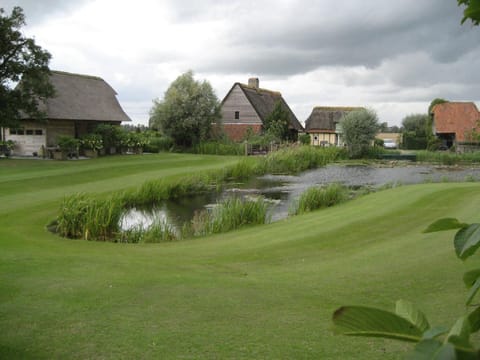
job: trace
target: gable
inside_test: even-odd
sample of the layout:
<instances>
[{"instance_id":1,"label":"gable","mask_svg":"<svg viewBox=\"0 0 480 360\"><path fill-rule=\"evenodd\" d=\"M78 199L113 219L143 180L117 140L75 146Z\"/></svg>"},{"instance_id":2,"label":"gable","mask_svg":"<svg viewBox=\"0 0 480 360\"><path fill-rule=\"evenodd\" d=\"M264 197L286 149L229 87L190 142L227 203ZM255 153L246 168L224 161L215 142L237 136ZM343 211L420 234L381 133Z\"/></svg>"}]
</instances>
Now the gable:
<instances>
[{"instance_id":1,"label":"gable","mask_svg":"<svg viewBox=\"0 0 480 360\"><path fill-rule=\"evenodd\" d=\"M223 100L221 110L223 122L225 124L262 124L262 121L255 109L243 90L241 89L240 84L236 83ZM238 112L239 118L235 118L235 112Z\"/></svg>"}]
</instances>

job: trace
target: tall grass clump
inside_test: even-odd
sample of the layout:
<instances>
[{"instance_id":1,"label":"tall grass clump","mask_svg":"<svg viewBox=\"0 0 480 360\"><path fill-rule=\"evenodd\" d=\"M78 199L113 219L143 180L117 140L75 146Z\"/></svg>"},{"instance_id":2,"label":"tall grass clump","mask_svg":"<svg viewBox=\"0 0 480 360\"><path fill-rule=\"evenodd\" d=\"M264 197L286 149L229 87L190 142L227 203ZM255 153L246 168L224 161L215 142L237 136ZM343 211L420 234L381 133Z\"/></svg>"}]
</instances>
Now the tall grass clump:
<instances>
[{"instance_id":1,"label":"tall grass clump","mask_svg":"<svg viewBox=\"0 0 480 360\"><path fill-rule=\"evenodd\" d=\"M270 153L260 161L259 165L263 173L296 173L310 169L327 165L329 163L341 159L346 158L346 152L343 148L333 147L321 148L310 146L296 146L281 149L275 152Z\"/></svg>"},{"instance_id":2,"label":"tall grass clump","mask_svg":"<svg viewBox=\"0 0 480 360\"><path fill-rule=\"evenodd\" d=\"M290 214L294 215L298 215L322 208L331 207L348 199L348 191L346 187L336 182L325 187L312 187L303 192L298 200L290 211Z\"/></svg>"},{"instance_id":3,"label":"tall grass clump","mask_svg":"<svg viewBox=\"0 0 480 360\"><path fill-rule=\"evenodd\" d=\"M194 146L192 149L193 152L199 154L222 155L243 155L245 152L245 145L241 143L227 142L212 141L208 142L202 142Z\"/></svg>"},{"instance_id":4,"label":"tall grass clump","mask_svg":"<svg viewBox=\"0 0 480 360\"><path fill-rule=\"evenodd\" d=\"M232 197L224 200L210 211L206 210L198 212L192 221L190 232L193 236L203 236L211 234L221 233L231 231L247 225L260 224L265 224L268 220L267 215L268 205L262 197L255 200L246 199L242 199L238 197Z\"/></svg>"},{"instance_id":5,"label":"tall grass clump","mask_svg":"<svg viewBox=\"0 0 480 360\"><path fill-rule=\"evenodd\" d=\"M140 188L123 193L122 197L126 207L138 207L154 205L169 199L176 199L201 193L208 191L215 187L215 181L221 181L221 176L216 180L213 172L211 173L206 173L174 179L164 180L166 179L153 180L145 182Z\"/></svg>"},{"instance_id":6,"label":"tall grass clump","mask_svg":"<svg viewBox=\"0 0 480 360\"><path fill-rule=\"evenodd\" d=\"M123 213L124 206L122 199L117 196L113 196L106 199L98 199L90 197L84 194L74 194L63 199L57 221L56 231L63 237L105 241L110 240L116 236L120 230L120 220Z\"/></svg>"},{"instance_id":7,"label":"tall grass clump","mask_svg":"<svg viewBox=\"0 0 480 360\"><path fill-rule=\"evenodd\" d=\"M439 163L445 165L452 165L464 163L480 163L480 152L462 153L461 154L445 151L417 151L417 161L436 163Z\"/></svg>"},{"instance_id":8,"label":"tall grass clump","mask_svg":"<svg viewBox=\"0 0 480 360\"><path fill-rule=\"evenodd\" d=\"M174 241L178 239L178 238L172 226L167 223L163 220L157 219L154 223L147 227L142 224L137 225L130 228L122 231L119 236L117 240L118 242L129 243L156 243Z\"/></svg>"}]
</instances>

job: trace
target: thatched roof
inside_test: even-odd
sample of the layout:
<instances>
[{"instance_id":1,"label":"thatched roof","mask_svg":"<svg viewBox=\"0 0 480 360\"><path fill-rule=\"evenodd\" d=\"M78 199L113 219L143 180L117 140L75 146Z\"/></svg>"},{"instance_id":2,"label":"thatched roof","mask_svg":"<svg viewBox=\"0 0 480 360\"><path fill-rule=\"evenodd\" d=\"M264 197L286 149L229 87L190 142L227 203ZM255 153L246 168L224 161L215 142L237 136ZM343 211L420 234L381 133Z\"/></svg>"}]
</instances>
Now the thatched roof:
<instances>
[{"instance_id":1,"label":"thatched roof","mask_svg":"<svg viewBox=\"0 0 480 360\"><path fill-rule=\"evenodd\" d=\"M76 120L103 121L132 121L129 117L122 109L116 97L117 94L113 88L101 78L97 77L56 71L52 71L50 80L55 90L55 96L46 100L41 109L46 112L48 119Z\"/></svg>"},{"instance_id":2,"label":"thatched roof","mask_svg":"<svg viewBox=\"0 0 480 360\"><path fill-rule=\"evenodd\" d=\"M315 107L305 123L305 130L308 132L314 130L321 130L327 132L335 132L336 127L336 123L340 122L343 117L350 112L357 110L364 109L360 107Z\"/></svg>"},{"instance_id":3,"label":"thatched roof","mask_svg":"<svg viewBox=\"0 0 480 360\"><path fill-rule=\"evenodd\" d=\"M263 122L273 111L277 101L281 102L283 108L288 112L289 116L290 127L298 131L304 131L303 127L300 123L291 109L283 98L280 92L254 87L239 83L235 83L232 89L238 85L242 90L260 118ZM228 93L225 98L225 100L228 96Z\"/></svg>"}]
</instances>

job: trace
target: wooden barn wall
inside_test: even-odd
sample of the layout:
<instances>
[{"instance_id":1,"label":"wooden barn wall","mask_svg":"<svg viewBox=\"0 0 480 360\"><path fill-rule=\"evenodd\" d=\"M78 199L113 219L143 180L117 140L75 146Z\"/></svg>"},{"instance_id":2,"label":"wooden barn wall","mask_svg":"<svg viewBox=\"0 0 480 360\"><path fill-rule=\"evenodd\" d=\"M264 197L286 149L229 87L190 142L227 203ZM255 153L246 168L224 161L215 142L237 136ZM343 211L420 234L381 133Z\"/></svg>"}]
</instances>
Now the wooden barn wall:
<instances>
[{"instance_id":1,"label":"wooden barn wall","mask_svg":"<svg viewBox=\"0 0 480 360\"><path fill-rule=\"evenodd\" d=\"M231 92L228 97L223 104L222 109L222 118L224 124L262 124L261 120L256 113L254 109L239 86L237 84ZM235 112L239 110L239 119L235 119Z\"/></svg>"}]
</instances>

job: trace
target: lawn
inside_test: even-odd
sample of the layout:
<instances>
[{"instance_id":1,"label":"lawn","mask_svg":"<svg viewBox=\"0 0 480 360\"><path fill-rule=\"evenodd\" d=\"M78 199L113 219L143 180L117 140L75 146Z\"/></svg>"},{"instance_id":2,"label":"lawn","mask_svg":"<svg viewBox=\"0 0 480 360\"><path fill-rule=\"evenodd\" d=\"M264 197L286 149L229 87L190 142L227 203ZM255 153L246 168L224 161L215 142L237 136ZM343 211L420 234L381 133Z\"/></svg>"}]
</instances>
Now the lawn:
<instances>
[{"instance_id":1,"label":"lawn","mask_svg":"<svg viewBox=\"0 0 480 360\"><path fill-rule=\"evenodd\" d=\"M448 183L405 186L372 194L334 207L263 226L252 227L226 234L174 243L134 245L67 240L46 232L45 225L53 219L64 195L74 192L104 193L137 186L149 179L180 176L233 163L236 158L177 154L161 154L63 162L0 159L0 358L72 358L111 359L126 358L197 359L398 359L410 345L388 340L334 336L330 330L332 312L342 304L368 304L392 310L395 300L400 298L413 301L426 312L433 324L451 325L463 308L463 302L466 292L461 283L462 272L472 263L462 264L453 254L452 233L422 234L422 229L439 217L454 216L468 222L478 221L478 204L480 200L480 183Z\"/></svg>"}]
</instances>

